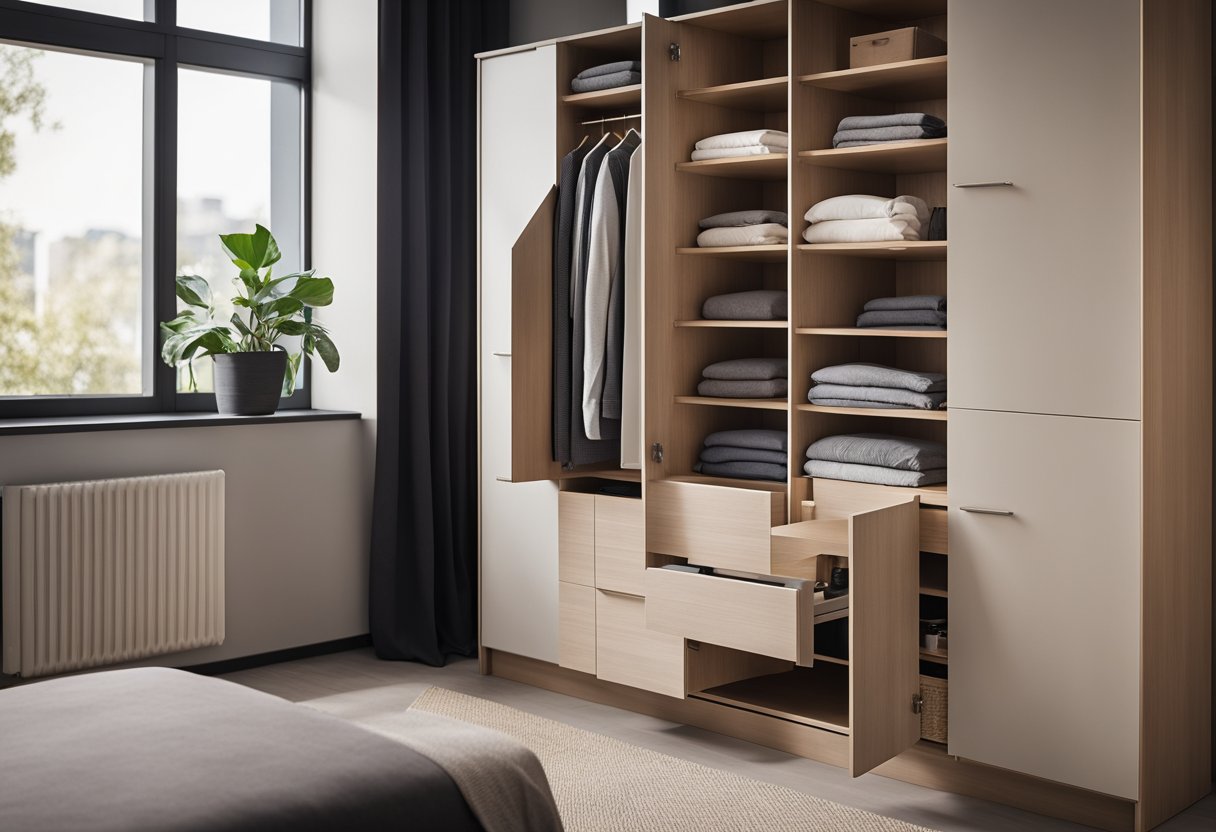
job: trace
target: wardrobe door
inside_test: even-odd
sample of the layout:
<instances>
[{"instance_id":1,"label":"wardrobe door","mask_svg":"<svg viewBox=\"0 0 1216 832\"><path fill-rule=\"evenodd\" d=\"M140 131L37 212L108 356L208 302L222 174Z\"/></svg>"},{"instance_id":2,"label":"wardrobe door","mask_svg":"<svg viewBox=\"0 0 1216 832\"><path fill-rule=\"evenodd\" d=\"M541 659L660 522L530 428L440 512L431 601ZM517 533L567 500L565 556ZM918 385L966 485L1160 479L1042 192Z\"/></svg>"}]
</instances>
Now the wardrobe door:
<instances>
[{"instance_id":1,"label":"wardrobe door","mask_svg":"<svg viewBox=\"0 0 1216 832\"><path fill-rule=\"evenodd\" d=\"M1129 419L1140 419L1140 276L1141 270L1140 1L1130 0L950 0L948 156L949 176L949 361L951 407Z\"/></svg>"},{"instance_id":2,"label":"wardrobe door","mask_svg":"<svg viewBox=\"0 0 1216 832\"><path fill-rule=\"evenodd\" d=\"M480 476L481 560L480 592L482 645L551 662L558 661L558 492L555 482L512 483L512 249L553 185L556 119L551 97L543 107L535 90L555 88L555 47L483 59L480 65L479 252Z\"/></svg>"},{"instance_id":3,"label":"wardrobe door","mask_svg":"<svg viewBox=\"0 0 1216 832\"><path fill-rule=\"evenodd\" d=\"M1140 588L1140 424L1130 421L952 410L949 425L950 464L949 749L950 754L1125 798L1137 798L1139 744Z\"/></svg>"}]
</instances>

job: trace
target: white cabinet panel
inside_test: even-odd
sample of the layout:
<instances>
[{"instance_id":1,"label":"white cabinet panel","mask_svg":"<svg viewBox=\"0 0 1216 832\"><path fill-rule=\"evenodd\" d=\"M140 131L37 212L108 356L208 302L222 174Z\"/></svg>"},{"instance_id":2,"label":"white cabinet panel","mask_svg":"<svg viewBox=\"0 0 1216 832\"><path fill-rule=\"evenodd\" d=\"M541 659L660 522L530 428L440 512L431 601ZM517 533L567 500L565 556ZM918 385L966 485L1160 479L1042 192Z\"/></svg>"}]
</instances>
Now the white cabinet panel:
<instances>
[{"instance_id":1,"label":"white cabinet panel","mask_svg":"<svg viewBox=\"0 0 1216 832\"><path fill-rule=\"evenodd\" d=\"M952 184L1012 181L1012 187L949 188L949 365L952 407L1130 419L1139 419L1141 223L1140 150L1140 1L1130 0L951 0L949 7L949 179Z\"/></svg>"},{"instance_id":2,"label":"white cabinet panel","mask_svg":"<svg viewBox=\"0 0 1216 832\"><path fill-rule=\"evenodd\" d=\"M481 632L484 646L552 662L558 660L557 486L550 482L516 484L503 481L511 476L511 248L553 183L555 165L556 113L552 95L537 95L537 90L555 90L555 47L489 58L481 62L480 118L481 122L479 256L480 358Z\"/></svg>"},{"instance_id":3,"label":"white cabinet panel","mask_svg":"<svg viewBox=\"0 0 1216 832\"><path fill-rule=\"evenodd\" d=\"M957 756L1135 800L1138 780L1140 613L1140 426L1138 422L952 409L949 425L950 471L949 641L950 647L949 752ZM1013 512L1011 516L970 511L966 508Z\"/></svg>"}]
</instances>

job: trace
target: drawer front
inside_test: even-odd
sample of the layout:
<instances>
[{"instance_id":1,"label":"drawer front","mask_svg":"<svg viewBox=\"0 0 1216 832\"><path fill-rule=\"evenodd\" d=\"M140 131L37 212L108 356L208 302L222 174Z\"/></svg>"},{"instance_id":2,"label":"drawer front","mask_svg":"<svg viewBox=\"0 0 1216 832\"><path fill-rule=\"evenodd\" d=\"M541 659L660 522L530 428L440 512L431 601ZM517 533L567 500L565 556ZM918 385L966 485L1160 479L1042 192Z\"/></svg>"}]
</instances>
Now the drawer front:
<instances>
[{"instance_id":1,"label":"drawer front","mask_svg":"<svg viewBox=\"0 0 1216 832\"><path fill-rule=\"evenodd\" d=\"M643 594L643 579L646 566L645 519L642 499L595 495L595 584L597 588L639 596Z\"/></svg>"},{"instance_id":2,"label":"drawer front","mask_svg":"<svg viewBox=\"0 0 1216 832\"><path fill-rule=\"evenodd\" d=\"M685 693L684 644L683 638L646 629L645 599L637 597L596 590L596 653L597 675L600 679L683 699Z\"/></svg>"},{"instance_id":3,"label":"drawer front","mask_svg":"<svg viewBox=\"0 0 1216 832\"><path fill-rule=\"evenodd\" d=\"M573 492L560 492L559 497L559 513L558 546L559 580L590 587L595 585L595 518L596 500L595 495Z\"/></svg>"},{"instance_id":4,"label":"drawer front","mask_svg":"<svg viewBox=\"0 0 1216 832\"><path fill-rule=\"evenodd\" d=\"M596 673L596 601L594 588L565 582L559 582L558 663L561 667L592 674Z\"/></svg>"},{"instance_id":5,"label":"drawer front","mask_svg":"<svg viewBox=\"0 0 1216 832\"><path fill-rule=\"evenodd\" d=\"M646 571L646 624L651 630L807 665L811 664L813 649L813 592L803 590L666 569L651 568Z\"/></svg>"},{"instance_id":6,"label":"drawer front","mask_svg":"<svg viewBox=\"0 0 1216 832\"><path fill-rule=\"evenodd\" d=\"M770 572L771 528L785 522L785 494L778 491L757 490L684 482L660 481L649 484L646 504L648 551L684 557L695 564L766 574Z\"/></svg>"}]
</instances>

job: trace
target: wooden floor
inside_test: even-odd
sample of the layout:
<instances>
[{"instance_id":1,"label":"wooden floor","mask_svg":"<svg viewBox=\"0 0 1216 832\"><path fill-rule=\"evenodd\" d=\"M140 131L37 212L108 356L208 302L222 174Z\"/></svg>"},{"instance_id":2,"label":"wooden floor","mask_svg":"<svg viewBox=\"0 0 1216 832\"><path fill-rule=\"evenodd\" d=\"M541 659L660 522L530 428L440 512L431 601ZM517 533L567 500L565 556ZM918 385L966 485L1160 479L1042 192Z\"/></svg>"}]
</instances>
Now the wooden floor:
<instances>
[{"instance_id":1,"label":"wooden floor","mask_svg":"<svg viewBox=\"0 0 1216 832\"><path fill-rule=\"evenodd\" d=\"M474 661L460 659L441 669L413 663L380 661L368 650L358 650L237 672L224 678L295 701L328 699L327 711L355 716L405 708L428 687L434 685L480 697L701 764L799 790L837 802L945 832L1043 830L1054 832L1081 832L1087 828L974 799L914 786L871 774L853 780L843 770L728 737L492 677L481 676ZM1159 828L1163 832L1213 832L1216 828L1216 796L1211 796Z\"/></svg>"}]
</instances>

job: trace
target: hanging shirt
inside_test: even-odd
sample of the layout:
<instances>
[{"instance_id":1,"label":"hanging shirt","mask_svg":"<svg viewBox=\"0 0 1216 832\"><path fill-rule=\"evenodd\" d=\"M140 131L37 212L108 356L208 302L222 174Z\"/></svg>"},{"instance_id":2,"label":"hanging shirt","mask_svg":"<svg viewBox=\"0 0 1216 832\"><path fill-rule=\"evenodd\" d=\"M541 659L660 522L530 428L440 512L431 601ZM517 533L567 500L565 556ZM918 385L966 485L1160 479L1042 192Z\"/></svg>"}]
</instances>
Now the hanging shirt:
<instances>
[{"instance_id":1,"label":"hanging shirt","mask_svg":"<svg viewBox=\"0 0 1216 832\"><path fill-rule=\"evenodd\" d=\"M571 342L572 332L570 311L571 303L571 270L576 208L576 189L583 161L592 148L592 143L584 138L584 142L564 157L560 166L554 235L553 291L552 422L553 444L553 460L564 464L571 460Z\"/></svg>"}]
</instances>

